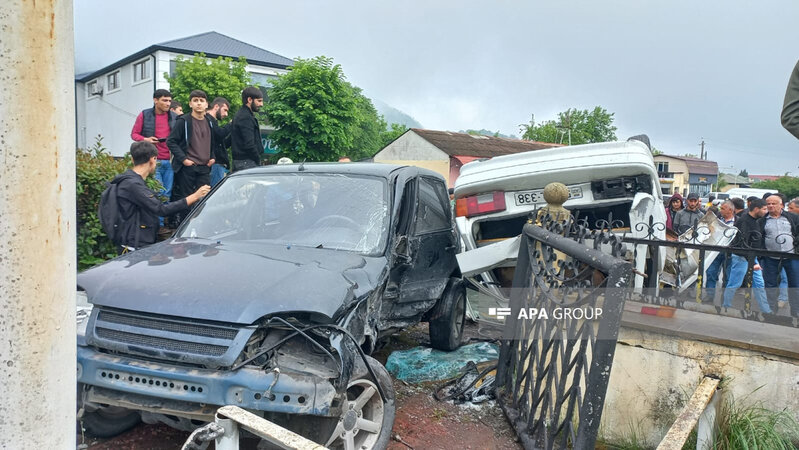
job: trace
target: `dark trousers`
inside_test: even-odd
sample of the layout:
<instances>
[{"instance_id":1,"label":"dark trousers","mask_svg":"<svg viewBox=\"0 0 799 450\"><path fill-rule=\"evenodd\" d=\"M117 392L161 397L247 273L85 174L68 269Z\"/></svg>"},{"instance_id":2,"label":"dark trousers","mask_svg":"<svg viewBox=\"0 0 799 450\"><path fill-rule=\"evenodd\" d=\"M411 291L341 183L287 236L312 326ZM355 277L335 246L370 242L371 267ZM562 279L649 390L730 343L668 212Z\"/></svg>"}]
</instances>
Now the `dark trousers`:
<instances>
[{"instance_id":1,"label":"dark trousers","mask_svg":"<svg viewBox=\"0 0 799 450\"><path fill-rule=\"evenodd\" d=\"M768 297L768 301L773 310L776 310L780 280L779 259L764 257L759 259L762 265L763 271L764 281ZM788 299L790 306L790 312L792 316L799 317L799 260L795 259L786 259L782 261L782 267L785 271L788 283Z\"/></svg>"},{"instance_id":2,"label":"dark trousers","mask_svg":"<svg viewBox=\"0 0 799 450\"><path fill-rule=\"evenodd\" d=\"M170 200L174 201L182 199L192 194L200 187L204 185L210 185L210 174L211 168L207 166L193 165L195 166L183 166L179 171L175 173L171 198ZM172 225L176 227L188 215L188 211L183 211L174 215L172 219Z\"/></svg>"},{"instance_id":3,"label":"dark trousers","mask_svg":"<svg viewBox=\"0 0 799 450\"><path fill-rule=\"evenodd\" d=\"M233 167L232 171L234 172L251 168L259 166L254 161L249 159L245 160L233 160Z\"/></svg>"}]
</instances>

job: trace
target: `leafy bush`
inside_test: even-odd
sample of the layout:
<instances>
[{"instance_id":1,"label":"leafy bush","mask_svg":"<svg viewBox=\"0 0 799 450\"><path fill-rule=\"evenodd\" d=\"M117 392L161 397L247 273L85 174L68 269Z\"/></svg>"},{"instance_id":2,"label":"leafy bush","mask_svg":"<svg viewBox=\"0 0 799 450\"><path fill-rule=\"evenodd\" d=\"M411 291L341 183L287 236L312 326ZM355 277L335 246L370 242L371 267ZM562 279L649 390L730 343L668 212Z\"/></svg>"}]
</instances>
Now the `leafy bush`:
<instances>
[{"instance_id":1,"label":"leafy bush","mask_svg":"<svg viewBox=\"0 0 799 450\"><path fill-rule=\"evenodd\" d=\"M107 237L100 224L97 214L98 205L101 194L106 187L105 183L126 170L126 164L124 160L116 159L108 153L102 144L102 136L97 136L95 144L90 149L77 149L76 155L77 241L78 270L83 270L113 257L117 254L115 246Z\"/></svg>"}]
</instances>

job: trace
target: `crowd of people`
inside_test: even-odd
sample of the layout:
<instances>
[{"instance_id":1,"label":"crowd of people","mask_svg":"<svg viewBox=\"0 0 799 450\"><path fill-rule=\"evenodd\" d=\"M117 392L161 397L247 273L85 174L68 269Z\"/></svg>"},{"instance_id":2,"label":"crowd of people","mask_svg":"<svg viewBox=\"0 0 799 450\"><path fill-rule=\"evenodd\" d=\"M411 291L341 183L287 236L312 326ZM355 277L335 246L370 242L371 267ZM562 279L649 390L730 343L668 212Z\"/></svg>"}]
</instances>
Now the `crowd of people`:
<instances>
[{"instance_id":1,"label":"crowd of people","mask_svg":"<svg viewBox=\"0 0 799 450\"><path fill-rule=\"evenodd\" d=\"M172 94L167 89L157 89L153 95L153 107L145 109L136 117L131 133L132 143L130 151L134 166L110 182L117 185L117 202L123 228L118 243L122 252L154 243L160 233L168 233L180 223L191 205L203 197L230 171L236 171L258 166L263 151L258 120L255 114L263 105L263 94L259 88L251 86L242 90L242 106L228 125L221 126L219 122L228 116L230 102L222 97L215 98L209 105L206 92L194 89L189 95L188 113L183 113L182 105L172 99ZM147 188L144 179L153 174L163 187L160 195L170 200L165 203L161 202L155 192ZM227 147L231 147L232 163L228 159Z\"/></svg>"},{"instance_id":2,"label":"crowd of people","mask_svg":"<svg viewBox=\"0 0 799 450\"><path fill-rule=\"evenodd\" d=\"M705 279L707 291L715 293L722 268L727 280L723 295L722 307L731 308L735 292L743 283L751 262L753 271L751 283L754 295L760 310L765 313L776 313L788 302L792 316L799 318L799 259L788 257L776 257L772 252L794 254L799 243L799 197L790 201L781 193L766 194L762 197L749 197L744 205L743 199L735 198L716 203L713 198L703 207L697 194L692 193L687 196L684 203L681 194L675 193L665 205L668 229L679 235L696 228L699 222L708 212L712 212L720 221L737 229L736 235L730 246L732 250L728 254L720 253L707 268ZM764 250L763 254L752 257L752 251Z\"/></svg>"}]
</instances>

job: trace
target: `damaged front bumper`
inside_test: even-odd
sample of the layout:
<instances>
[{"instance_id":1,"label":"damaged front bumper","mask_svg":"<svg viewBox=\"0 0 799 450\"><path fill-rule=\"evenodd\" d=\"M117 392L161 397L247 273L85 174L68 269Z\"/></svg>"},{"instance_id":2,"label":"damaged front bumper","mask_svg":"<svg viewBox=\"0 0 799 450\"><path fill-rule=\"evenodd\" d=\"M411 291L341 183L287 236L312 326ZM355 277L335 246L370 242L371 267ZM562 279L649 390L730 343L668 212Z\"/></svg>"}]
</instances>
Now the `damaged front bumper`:
<instances>
[{"instance_id":1,"label":"damaged front bumper","mask_svg":"<svg viewBox=\"0 0 799 450\"><path fill-rule=\"evenodd\" d=\"M290 371L264 370L253 367L243 367L234 371L205 369L177 366L100 353L88 347L77 347L77 381L84 386L81 400L89 405L102 404L175 415L200 420L212 420L217 407L225 405L234 405L245 409L279 413L332 416L337 413L338 393L330 380L314 375Z\"/></svg>"}]
</instances>

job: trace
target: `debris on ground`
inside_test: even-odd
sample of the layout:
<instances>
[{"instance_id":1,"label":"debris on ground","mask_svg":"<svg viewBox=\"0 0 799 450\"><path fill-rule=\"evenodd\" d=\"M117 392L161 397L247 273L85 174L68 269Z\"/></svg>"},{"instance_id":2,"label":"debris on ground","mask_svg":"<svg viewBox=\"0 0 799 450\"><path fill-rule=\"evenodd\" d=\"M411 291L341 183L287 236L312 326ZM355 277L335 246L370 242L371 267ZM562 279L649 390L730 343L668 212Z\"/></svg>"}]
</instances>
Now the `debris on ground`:
<instances>
[{"instance_id":1,"label":"debris on ground","mask_svg":"<svg viewBox=\"0 0 799 450\"><path fill-rule=\"evenodd\" d=\"M437 389L433 394L434 398L439 401L451 400L456 404L469 402L470 403L478 404L494 398L493 388L496 375L497 361L495 360L478 365L471 361L468 362L461 376L446 383Z\"/></svg>"}]
</instances>

